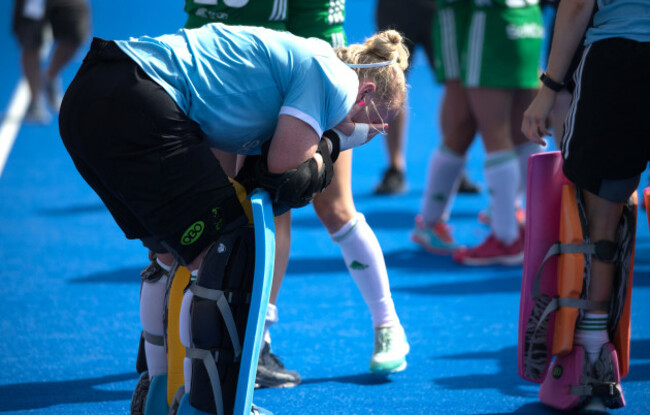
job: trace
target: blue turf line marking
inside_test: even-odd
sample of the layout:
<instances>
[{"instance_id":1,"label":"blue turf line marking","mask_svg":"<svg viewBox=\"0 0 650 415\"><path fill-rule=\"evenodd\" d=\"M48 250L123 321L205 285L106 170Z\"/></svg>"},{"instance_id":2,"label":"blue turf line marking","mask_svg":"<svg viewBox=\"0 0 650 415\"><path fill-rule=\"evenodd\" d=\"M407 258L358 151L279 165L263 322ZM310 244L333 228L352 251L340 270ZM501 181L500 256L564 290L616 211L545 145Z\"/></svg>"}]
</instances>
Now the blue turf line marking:
<instances>
[{"instance_id":1,"label":"blue turf line marking","mask_svg":"<svg viewBox=\"0 0 650 415\"><path fill-rule=\"evenodd\" d=\"M24 76L22 76L15 89L4 118L0 122L0 177L1 177L8 158L19 131L30 100L30 93L28 84ZM51 30L46 30L44 34L44 38L40 53L41 61L45 60L52 48L53 40L53 36Z\"/></svg>"},{"instance_id":2,"label":"blue turf line marking","mask_svg":"<svg viewBox=\"0 0 650 415\"><path fill-rule=\"evenodd\" d=\"M7 160L16 138L29 103L30 94L28 86L25 78L21 78L15 89L6 114L0 125L0 177L1 177Z\"/></svg>"}]
</instances>

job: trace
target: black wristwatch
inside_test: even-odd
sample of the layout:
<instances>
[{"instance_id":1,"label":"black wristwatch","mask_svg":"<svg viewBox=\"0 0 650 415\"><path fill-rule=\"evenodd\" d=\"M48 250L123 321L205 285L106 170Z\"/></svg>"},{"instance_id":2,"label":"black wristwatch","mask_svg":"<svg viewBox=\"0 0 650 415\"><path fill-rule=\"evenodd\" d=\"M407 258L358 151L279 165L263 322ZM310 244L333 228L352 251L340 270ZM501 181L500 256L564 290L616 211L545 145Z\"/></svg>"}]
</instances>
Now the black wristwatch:
<instances>
[{"instance_id":1,"label":"black wristwatch","mask_svg":"<svg viewBox=\"0 0 650 415\"><path fill-rule=\"evenodd\" d=\"M564 83L559 83L554 80L550 78L545 72L541 74L540 79L543 84L547 87L553 91L557 92L561 91L564 87Z\"/></svg>"}]
</instances>

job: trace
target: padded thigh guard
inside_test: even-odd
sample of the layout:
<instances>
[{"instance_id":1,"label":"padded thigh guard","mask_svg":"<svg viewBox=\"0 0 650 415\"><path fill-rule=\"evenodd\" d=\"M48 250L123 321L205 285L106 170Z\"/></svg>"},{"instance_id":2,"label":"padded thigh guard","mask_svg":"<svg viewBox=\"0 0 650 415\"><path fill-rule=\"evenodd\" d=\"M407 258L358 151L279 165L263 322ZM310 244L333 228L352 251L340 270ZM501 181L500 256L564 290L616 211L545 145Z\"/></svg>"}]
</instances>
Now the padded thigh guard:
<instances>
[{"instance_id":1,"label":"padded thigh guard","mask_svg":"<svg viewBox=\"0 0 650 415\"><path fill-rule=\"evenodd\" d=\"M196 281L191 284L189 289L193 295L190 307L190 344L187 350L187 358L191 359L191 378L189 396L190 404L195 408L208 413L231 414L233 410L241 359L242 348L249 310L254 272L254 235L252 227L246 226L221 236L210 246L203 259Z\"/></svg>"}]
</instances>

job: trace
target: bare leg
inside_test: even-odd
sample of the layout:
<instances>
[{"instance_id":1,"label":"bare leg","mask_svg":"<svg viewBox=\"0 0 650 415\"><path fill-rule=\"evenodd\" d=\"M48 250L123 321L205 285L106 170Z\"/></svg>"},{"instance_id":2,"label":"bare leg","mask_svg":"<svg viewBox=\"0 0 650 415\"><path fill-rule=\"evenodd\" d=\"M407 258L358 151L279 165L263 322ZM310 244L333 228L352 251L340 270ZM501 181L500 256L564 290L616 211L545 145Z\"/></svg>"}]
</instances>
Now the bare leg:
<instances>
[{"instance_id":1,"label":"bare leg","mask_svg":"<svg viewBox=\"0 0 650 415\"><path fill-rule=\"evenodd\" d=\"M70 61L80 46L79 42L67 40L61 40L56 43L49 65L45 73L46 80L51 80L58 76L60 72Z\"/></svg>"},{"instance_id":2,"label":"bare leg","mask_svg":"<svg viewBox=\"0 0 650 415\"><path fill-rule=\"evenodd\" d=\"M315 211L319 218L330 234L335 232L351 220L356 213L351 188L351 179L352 151L343 151L334 165L334 174L332 182L322 193L316 195L313 203Z\"/></svg>"},{"instance_id":3,"label":"bare leg","mask_svg":"<svg viewBox=\"0 0 650 415\"><path fill-rule=\"evenodd\" d=\"M476 133L477 125L474 117L471 111L468 96L459 79L445 83L445 92L442 103L440 115L440 122L444 145L458 155L464 155L473 141Z\"/></svg>"},{"instance_id":4,"label":"bare leg","mask_svg":"<svg viewBox=\"0 0 650 415\"><path fill-rule=\"evenodd\" d=\"M279 293L286 271L288 265L291 241L291 211L289 211L279 216L275 217L276 252L273 279L269 303L276 305Z\"/></svg>"},{"instance_id":5,"label":"bare leg","mask_svg":"<svg viewBox=\"0 0 650 415\"><path fill-rule=\"evenodd\" d=\"M591 241L597 241L602 240L615 241L616 230L622 213L623 204L609 201L583 190L583 196L585 201ZM593 258L591 269L591 275L589 299L595 301L609 301L611 293L614 273L614 264L605 263Z\"/></svg>"},{"instance_id":6,"label":"bare leg","mask_svg":"<svg viewBox=\"0 0 650 415\"><path fill-rule=\"evenodd\" d=\"M21 59L23 71L29 87L32 101L36 101L38 99L41 88L41 82L40 53L39 49L26 48L22 50Z\"/></svg>"},{"instance_id":7,"label":"bare leg","mask_svg":"<svg viewBox=\"0 0 650 415\"><path fill-rule=\"evenodd\" d=\"M511 109L513 102L513 93L507 90L486 88L471 88L467 90L472 112L475 116L477 120L479 130L482 136L484 146L487 153L505 150L512 150L513 144L511 133Z\"/></svg>"}]
</instances>

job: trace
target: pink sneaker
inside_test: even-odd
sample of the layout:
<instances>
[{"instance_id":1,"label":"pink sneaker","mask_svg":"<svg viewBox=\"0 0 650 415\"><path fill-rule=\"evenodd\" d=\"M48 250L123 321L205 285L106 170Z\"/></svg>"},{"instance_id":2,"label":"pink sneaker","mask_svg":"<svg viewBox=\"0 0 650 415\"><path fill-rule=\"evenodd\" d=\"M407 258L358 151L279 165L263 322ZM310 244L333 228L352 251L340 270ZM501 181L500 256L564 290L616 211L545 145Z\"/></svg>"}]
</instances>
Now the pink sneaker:
<instances>
[{"instance_id":1,"label":"pink sneaker","mask_svg":"<svg viewBox=\"0 0 650 415\"><path fill-rule=\"evenodd\" d=\"M444 255L449 254L458 247L451 235L448 225L444 222L438 222L432 226L425 224L421 215L417 215L415 219L415 226L411 234L411 240L420 245L426 250L431 253Z\"/></svg>"},{"instance_id":2,"label":"pink sneaker","mask_svg":"<svg viewBox=\"0 0 650 415\"><path fill-rule=\"evenodd\" d=\"M524 253L524 234L523 227L520 227L520 235L512 244L506 245L500 241L492 234L481 244L472 248L460 248L454 252L453 257L455 261L465 265L476 266L493 265L497 264L506 265L518 265L523 263Z\"/></svg>"}]
</instances>

